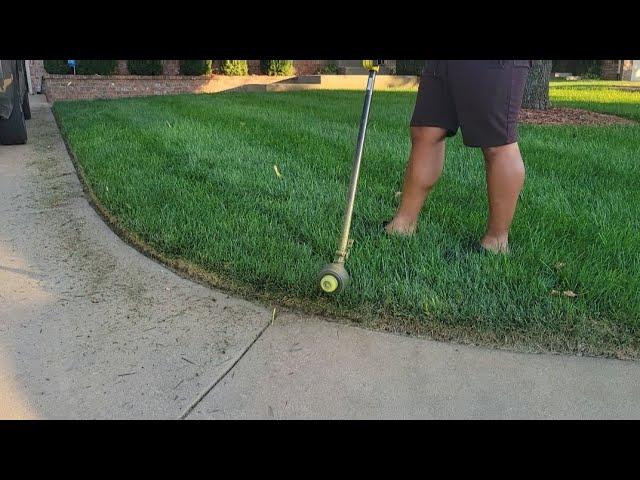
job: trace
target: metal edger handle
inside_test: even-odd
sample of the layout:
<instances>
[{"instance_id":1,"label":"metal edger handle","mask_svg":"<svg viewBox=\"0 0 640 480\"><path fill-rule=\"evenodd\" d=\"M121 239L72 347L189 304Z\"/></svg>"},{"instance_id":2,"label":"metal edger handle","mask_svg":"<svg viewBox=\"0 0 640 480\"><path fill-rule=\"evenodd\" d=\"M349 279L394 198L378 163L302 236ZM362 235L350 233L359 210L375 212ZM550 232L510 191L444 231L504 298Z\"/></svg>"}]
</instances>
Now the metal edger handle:
<instances>
[{"instance_id":1,"label":"metal edger handle","mask_svg":"<svg viewBox=\"0 0 640 480\"><path fill-rule=\"evenodd\" d=\"M343 262L348 254L349 240L349 236L357 186L368 120L372 96L375 80L381 61L369 60L363 60L363 66L369 70L368 78L365 95L365 99L361 117L358 137L348 192L346 209L344 215L342 233L338 249L336 253L336 262Z\"/></svg>"}]
</instances>

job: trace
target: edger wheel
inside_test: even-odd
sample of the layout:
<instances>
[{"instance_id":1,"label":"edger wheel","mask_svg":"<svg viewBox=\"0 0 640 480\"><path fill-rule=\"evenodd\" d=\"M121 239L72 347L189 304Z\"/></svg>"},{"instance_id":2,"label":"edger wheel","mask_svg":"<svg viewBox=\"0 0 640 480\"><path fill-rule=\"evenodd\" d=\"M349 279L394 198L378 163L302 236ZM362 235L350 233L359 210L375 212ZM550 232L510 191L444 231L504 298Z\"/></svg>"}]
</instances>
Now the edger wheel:
<instances>
[{"instance_id":1,"label":"edger wheel","mask_svg":"<svg viewBox=\"0 0 640 480\"><path fill-rule=\"evenodd\" d=\"M325 266L320 272L318 277L319 279L319 284L322 291L329 294L336 294L342 292L346 287L349 282L349 275L343 265L339 263L332 263Z\"/></svg>"}]
</instances>

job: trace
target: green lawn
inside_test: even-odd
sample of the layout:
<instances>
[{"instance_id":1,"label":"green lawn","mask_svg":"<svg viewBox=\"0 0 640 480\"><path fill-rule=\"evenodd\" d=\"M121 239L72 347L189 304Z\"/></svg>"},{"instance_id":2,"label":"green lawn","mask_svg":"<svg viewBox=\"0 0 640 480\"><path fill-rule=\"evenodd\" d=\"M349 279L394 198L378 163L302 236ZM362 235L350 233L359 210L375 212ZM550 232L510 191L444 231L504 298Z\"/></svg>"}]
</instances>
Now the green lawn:
<instances>
[{"instance_id":1,"label":"green lawn","mask_svg":"<svg viewBox=\"0 0 640 480\"><path fill-rule=\"evenodd\" d=\"M524 350L574 352L639 358L640 350L640 126L584 127L521 127L521 147L529 173L512 232L512 253L509 257L474 254L467 246L484 232L486 212L484 173L480 151L463 147L459 137L448 140L445 173L424 212L418 234L412 239L387 238L379 233L379 224L394 213L409 147L408 123L416 92L376 92L373 103L352 234L355 241L348 263L353 283L337 298L325 298L317 291L316 272L334 256L363 96L361 92L310 91L285 93L234 93L55 103L55 111L64 134L95 195L122 228L127 229L170 262L180 258L200 272L211 272L211 282L269 301L356 320L369 327ZM552 94L555 104L600 106L637 119L640 111L640 93L611 92L604 86L584 90L554 86ZM576 292L576 298L551 294L551 290Z\"/></svg>"},{"instance_id":2,"label":"green lawn","mask_svg":"<svg viewBox=\"0 0 640 480\"><path fill-rule=\"evenodd\" d=\"M566 107L586 109L602 113L613 114L627 117L640 122L640 82L626 82L585 80L587 81L551 81L550 96L553 105Z\"/></svg>"}]
</instances>

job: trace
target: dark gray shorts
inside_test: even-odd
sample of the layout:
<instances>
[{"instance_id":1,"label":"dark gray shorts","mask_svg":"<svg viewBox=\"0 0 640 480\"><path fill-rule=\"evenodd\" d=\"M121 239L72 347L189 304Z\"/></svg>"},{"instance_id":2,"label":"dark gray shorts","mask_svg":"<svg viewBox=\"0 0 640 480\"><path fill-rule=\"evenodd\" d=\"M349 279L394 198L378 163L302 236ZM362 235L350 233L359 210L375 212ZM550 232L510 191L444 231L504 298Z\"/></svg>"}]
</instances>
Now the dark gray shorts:
<instances>
[{"instance_id":1,"label":"dark gray shorts","mask_svg":"<svg viewBox=\"0 0 640 480\"><path fill-rule=\"evenodd\" d=\"M411 126L435 126L447 129L447 136L453 136L461 128L464 144L471 147L488 147L504 145L516 142L518 137L517 122L528 72L531 66L531 60L429 60L425 64L420 81L415 107L411 121Z\"/></svg>"}]
</instances>

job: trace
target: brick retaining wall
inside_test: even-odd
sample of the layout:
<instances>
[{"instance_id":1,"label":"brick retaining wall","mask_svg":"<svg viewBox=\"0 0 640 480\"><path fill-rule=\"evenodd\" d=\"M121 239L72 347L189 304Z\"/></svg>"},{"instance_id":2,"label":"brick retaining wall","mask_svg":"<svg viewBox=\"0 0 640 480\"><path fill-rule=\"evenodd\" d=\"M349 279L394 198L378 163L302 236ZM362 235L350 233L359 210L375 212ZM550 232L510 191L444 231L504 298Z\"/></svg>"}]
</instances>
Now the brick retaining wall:
<instances>
[{"instance_id":1,"label":"brick retaining wall","mask_svg":"<svg viewBox=\"0 0 640 480\"><path fill-rule=\"evenodd\" d=\"M619 65L618 67L619 60L602 60L602 68L601 75L604 80L618 80L618 71Z\"/></svg>"},{"instance_id":2,"label":"brick retaining wall","mask_svg":"<svg viewBox=\"0 0 640 480\"><path fill-rule=\"evenodd\" d=\"M49 102L64 100L129 97L187 93L211 93L237 89L250 90L252 86L268 84L287 81L295 77L279 77L260 75L238 76L227 76L221 75L199 76L163 75L155 76L117 75L112 76L84 75L59 75L45 74L43 78L43 85L42 90Z\"/></svg>"},{"instance_id":3,"label":"brick retaining wall","mask_svg":"<svg viewBox=\"0 0 640 480\"><path fill-rule=\"evenodd\" d=\"M50 78L51 87L59 91L60 89L57 81L52 80L57 76L48 74L44 70L43 60L29 60L29 65L31 72L32 83L35 92L45 92L42 88L43 75ZM312 75L317 73L319 69L329 63L329 60L294 60L294 65L297 75ZM179 76L180 72L180 60L162 60L163 64L163 76L170 77ZM260 60L248 60L249 75L260 76ZM116 71L117 75L110 78L128 75L127 60L118 60ZM123 85L123 91L131 90L135 91L142 86L140 77L136 78L132 77L133 83L127 87L120 80L118 83ZM174 78L166 88L180 90L188 87L178 87ZM203 83L189 79L185 84ZM89 87L85 85L78 90L86 91ZM149 88L145 85L145 90L154 90ZM162 77L153 77L156 81ZM161 81L167 83L167 78ZM75 76L76 80L81 76ZM165 87L157 87L162 90ZM213 63L218 64L219 60Z\"/></svg>"}]
</instances>

